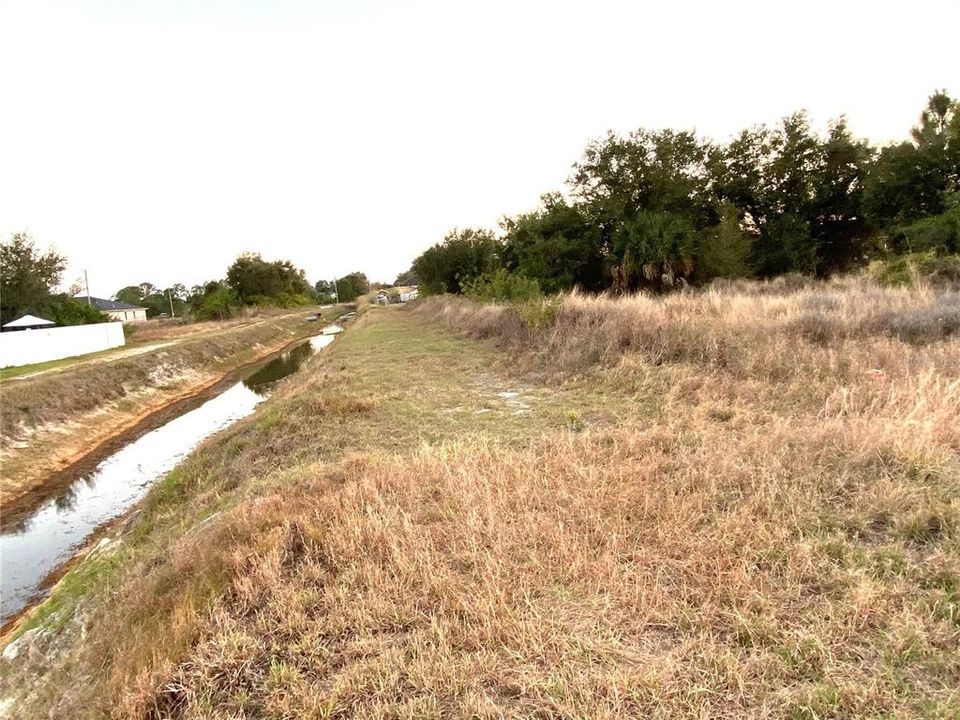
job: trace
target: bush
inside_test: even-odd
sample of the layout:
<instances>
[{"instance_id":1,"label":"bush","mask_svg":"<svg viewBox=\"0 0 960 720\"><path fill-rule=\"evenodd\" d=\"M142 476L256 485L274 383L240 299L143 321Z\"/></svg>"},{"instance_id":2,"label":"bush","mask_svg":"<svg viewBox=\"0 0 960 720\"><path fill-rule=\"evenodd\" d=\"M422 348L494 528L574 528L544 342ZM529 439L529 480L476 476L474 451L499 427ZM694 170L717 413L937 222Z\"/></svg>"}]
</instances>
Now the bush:
<instances>
[{"instance_id":1,"label":"bush","mask_svg":"<svg viewBox=\"0 0 960 720\"><path fill-rule=\"evenodd\" d=\"M498 301L521 302L539 300L542 296L538 282L517 273L512 273L502 268L490 273L486 273L475 278L467 280L463 283L464 294L473 299L484 301Z\"/></svg>"},{"instance_id":2,"label":"bush","mask_svg":"<svg viewBox=\"0 0 960 720\"><path fill-rule=\"evenodd\" d=\"M938 285L951 285L960 283L960 254L938 255L932 251L908 254L873 263L870 267L870 272L879 283L886 285L908 285L923 281Z\"/></svg>"},{"instance_id":3,"label":"bush","mask_svg":"<svg viewBox=\"0 0 960 720\"><path fill-rule=\"evenodd\" d=\"M960 206L941 214L923 219L909 225L898 228L891 233L891 243L895 251L906 253L916 253L929 252L953 254L960 253Z\"/></svg>"},{"instance_id":4,"label":"bush","mask_svg":"<svg viewBox=\"0 0 960 720\"><path fill-rule=\"evenodd\" d=\"M534 330L542 329L553 325L559 312L562 301L559 295L552 298L528 300L517 305L517 312L527 327Z\"/></svg>"},{"instance_id":5,"label":"bush","mask_svg":"<svg viewBox=\"0 0 960 720\"><path fill-rule=\"evenodd\" d=\"M59 325L78 325L110 322L110 317L97 309L83 302L78 301L65 294L52 296L44 312L53 321Z\"/></svg>"},{"instance_id":6,"label":"bush","mask_svg":"<svg viewBox=\"0 0 960 720\"><path fill-rule=\"evenodd\" d=\"M723 211L723 216L719 224L704 231L699 240L695 265L695 270L698 280L710 280L716 278L737 278L748 277L753 273L750 264L752 248L751 238L741 230L736 208L727 205Z\"/></svg>"}]
</instances>

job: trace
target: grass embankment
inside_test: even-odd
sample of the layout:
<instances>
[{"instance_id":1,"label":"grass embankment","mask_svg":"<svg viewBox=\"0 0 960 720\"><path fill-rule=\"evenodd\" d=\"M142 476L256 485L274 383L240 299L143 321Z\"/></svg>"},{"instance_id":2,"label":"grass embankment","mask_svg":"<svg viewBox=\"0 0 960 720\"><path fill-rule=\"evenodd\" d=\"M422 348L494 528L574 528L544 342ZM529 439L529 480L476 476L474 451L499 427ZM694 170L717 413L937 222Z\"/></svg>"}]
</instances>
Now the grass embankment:
<instances>
[{"instance_id":1,"label":"grass embankment","mask_svg":"<svg viewBox=\"0 0 960 720\"><path fill-rule=\"evenodd\" d=\"M193 395L231 371L271 354L295 339L320 331L318 325L304 320L309 311L305 310L238 326L207 325L207 332L178 340L154 350L83 361L33 377L4 380L1 387L3 410L0 425L0 454L4 468L0 480L0 504L7 506L43 484L51 474L97 447L101 443L172 402ZM338 312L329 308L327 318L333 318Z\"/></svg>"},{"instance_id":2,"label":"grass embankment","mask_svg":"<svg viewBox=\"0 0 960 720\"><path fill-rule=\"evenodd\" d=\"M40 681L30 661L6 667L4 696L27 696L16 709L64 716L227 717L955 717L960 709L960 547L960 379L957 294L848 284L789 292L776 286L738 286L721 293L617 300L571 297L535 314L541 329L531 329L512 308L434 301L409 310L375 310L246 420L205 445L152 492L141 515L121 544L78 567L98 580L55 596L58 611L34 626L64 625L36 640L39 655L60 641L69 649L43 657ZM490 338L480 343L440 329L436 318L461 332Z\"/></svg>"}]
</instances>

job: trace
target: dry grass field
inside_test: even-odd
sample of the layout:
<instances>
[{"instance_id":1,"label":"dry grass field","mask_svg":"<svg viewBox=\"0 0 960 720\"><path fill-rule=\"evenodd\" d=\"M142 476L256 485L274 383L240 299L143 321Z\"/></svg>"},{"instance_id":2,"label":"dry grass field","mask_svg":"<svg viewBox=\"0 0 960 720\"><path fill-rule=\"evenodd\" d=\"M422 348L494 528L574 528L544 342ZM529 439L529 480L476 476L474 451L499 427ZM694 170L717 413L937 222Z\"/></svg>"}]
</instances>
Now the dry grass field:
<instances>
[{"instance_id":1,"label":"dry grass field","mask_svg":"<svg viewBox=\"0 0 960 720\"><path fill-rule=\"evenodd\" d=\"M17 662L0 662L3 701L10 717L226 718L736 718L959 717L960 698L960 294L949 290L880 288L861 278L816 285L738 284L699 293L613 299L574 295L521 308L431 298L414 309L374 309L247 419L204 445L154 490L120 541L80 564L19 632L34 628L32 643Z\"/></svg>"}]
</instances>

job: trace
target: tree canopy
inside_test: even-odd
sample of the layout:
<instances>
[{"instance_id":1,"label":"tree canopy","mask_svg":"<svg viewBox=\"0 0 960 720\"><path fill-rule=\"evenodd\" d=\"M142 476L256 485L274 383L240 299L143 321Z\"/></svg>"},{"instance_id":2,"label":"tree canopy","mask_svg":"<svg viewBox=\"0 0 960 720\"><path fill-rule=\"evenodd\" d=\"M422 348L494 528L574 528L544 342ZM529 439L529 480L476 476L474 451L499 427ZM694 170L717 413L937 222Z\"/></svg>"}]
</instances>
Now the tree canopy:
<instances>
[{"instance_id":1,"label":"tree canopy","mask_svg":"<svg viewBox=\"0 0 960 720\"><path fill-rule=\"evenodd\" d=\"M13 233L8 241L0 243L0 323L4 324L26 314L37 315L61 325L71 325L104 322L110 319L97 310L75 300L65 293L57 293L56 288L60 282L68 259L53 250L41 251L26 232Z\"/></svg>"},{"instance_id":2,"label":"tree canopy","mask_svg":"<svg viewBox=\"0 0 960 720\"><path fill-rule=\"evenodd\" d=\"M455 229L449 232L441 242L431 247L415 260L412 269L421 279L421 284L427 293L457 293L462 292L467 281L497 268L499 261L499 244L491 231L483 229Z\"/></svg>"},{"instance_id":3,"label":"tree canopy","mask_svg":"<svg viewBox=\"0 0 960 720\"><path fill-rule=\"evenodd\" d=\"M312 288L306 280L304 271L294 266L290 261L282 260L267 262L257 253L246 253L239 256L227 270L226 281L241 303L248 305L261 304L293 305L306 304L312 300Z\"/></svg>"},{"instance_id":4,"label":"tree canopy","mask_svg":"<svg viewBox=\"0 0 960 720\"><path fill-rule=\"evenodd\" d=\"M612 132L588 143L568 179L568 192L543 195L538 209L501 220L499 235L484 229L454 230L415 259L412 267L426 293L461 293L468 287L512 287L499 270L533 281L546 293L578 287L590 291L662 290L715 277L772 276L793 271L822 277L854 268L878 254L916 250L956 253L960 202L960 104L941 90L930 97L907 141L877 149L853 134L843 116L830 123L825 134L815 132L805 112L792 113L773 126L760 125L745 129L725 143L715 143L686 130L640 128L625 135Z\"/></svg>"}]
</instances>

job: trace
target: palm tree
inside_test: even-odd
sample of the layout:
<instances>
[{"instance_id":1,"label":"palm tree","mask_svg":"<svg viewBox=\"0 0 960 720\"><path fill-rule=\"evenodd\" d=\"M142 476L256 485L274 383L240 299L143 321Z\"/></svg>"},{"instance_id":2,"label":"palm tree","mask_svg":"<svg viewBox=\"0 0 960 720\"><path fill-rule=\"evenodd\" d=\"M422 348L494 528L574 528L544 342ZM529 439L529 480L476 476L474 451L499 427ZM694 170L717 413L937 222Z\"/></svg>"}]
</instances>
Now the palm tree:
<instances>
[{"instance_id":1,"label":"palm tree","mask_svg":"<svg viewBox=\"0 0 960 720\"><path fill-rule=\"evenodd\" d=\"M677 277L689 276L693 272L692 252L694 245L695 233L691 225L679 216L668 213L641 212L622 222L613 235L611 246L613 286L617 292L625 292L641 286L659 286L664 289L673 288Z\"/></svg>"}]
</instances>

